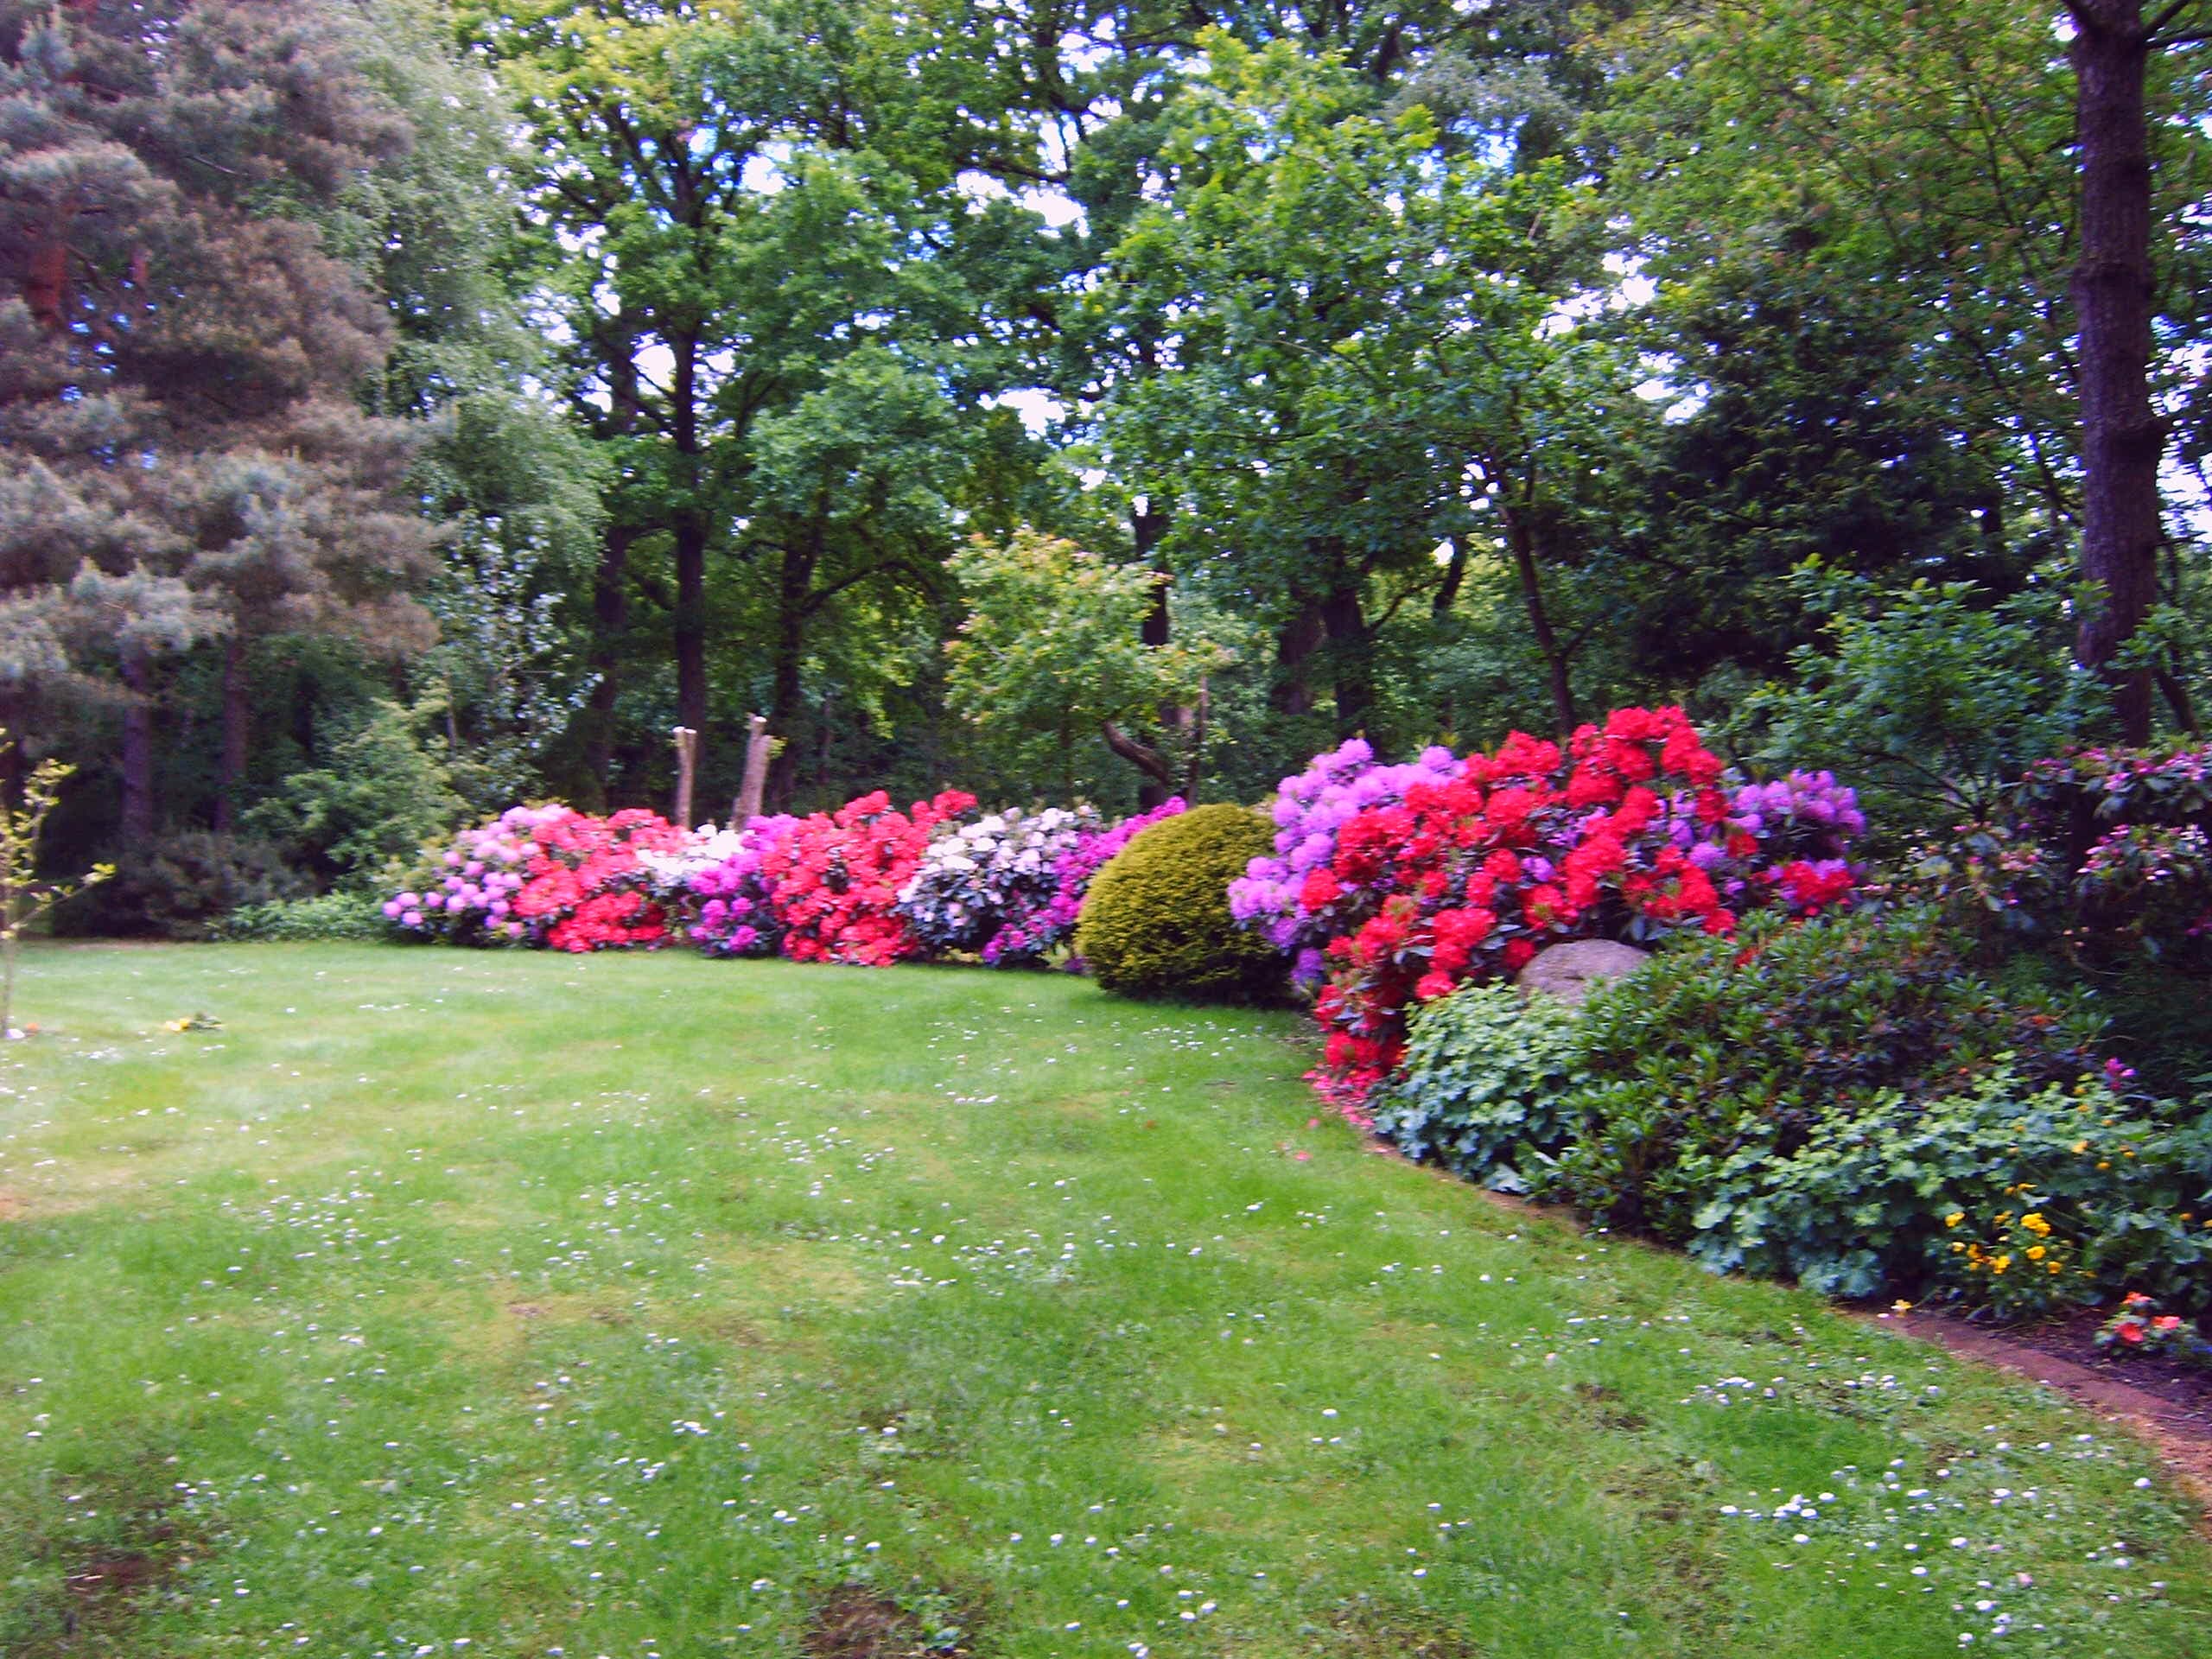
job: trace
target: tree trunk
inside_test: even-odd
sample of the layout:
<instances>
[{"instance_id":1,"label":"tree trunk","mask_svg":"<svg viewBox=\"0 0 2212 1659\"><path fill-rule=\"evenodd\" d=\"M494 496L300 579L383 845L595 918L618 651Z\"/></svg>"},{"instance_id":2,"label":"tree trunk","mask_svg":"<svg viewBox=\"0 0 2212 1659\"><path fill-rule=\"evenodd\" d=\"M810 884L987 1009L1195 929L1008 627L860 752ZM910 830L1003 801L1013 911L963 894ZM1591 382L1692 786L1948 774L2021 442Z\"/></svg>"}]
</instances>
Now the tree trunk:
<instances>
[{"instance_id":1,"label":"tree trunk","mask_svg":"<svg viewBox=\"0 0 2212 1659\"><path fill-rule=\"evenodd\" d=\"M771 765L767 793L772 810L786 810L795 790L799 750L798 740L804 696L803 678L805 626L811 600L814 575L818 561L818 549L810 543L784 547L780 561L769 728L785 741Z\"/></svg>"},{"instance_id":2,"label":"tree trunk","mask_svg":"<svg viewBox=\"0 0 2212 1659\"><path fill-rule=\"evenodd\" d=\"M1152 567L1160 578L1153 589L1152 604L1141 623L1141 643L1150 649L1168 646L1173 638L1168 572L1157 558L1157 550L1167 527L1167 514L1151 509L1148 497L1146 509L1131 512L1131 530L1139 562ZM1146 812L1164 804L1173 785L1160 781L1147 771L1139 785L1138 804ZM1156 712L1163 728L1188 737L1193 721L1192 710L1181 705L1163 703Z\"/></svg>"},{"instance_id":3,"label":"tree trunk","mask_svg":"<svg viewBox=\"0 0 2212 1659\"><path fill-rule=\"evenodd\" d=\"M1569 662L1550 620L1543 595L1533 531L1524 513L1510 508L1503 514L1508 543L1516 568L1532 636L1547 668L1548 687L1558 737L1564 742L1578 723Z\"/></svg>"},{"instance_id":4,"label":"tree trunk","mask_svg":"<svg viewBox=\"0 0 2212 1659\"><path fill-rule=\"evenodd\" d=\"M1461 533L1450 538L1450 556L1443 578L1432 601L1432 618L1439 623L1446 620L1452 613L1464 584L1469 554L1469 536Z\"/></svg>"},{"instance_id":5,"label":"tree trunk","mask_svg":"<svg viewBox=\"0 0 2212 1659\"><path fill-rule=\"evenodd\" d=\"M1372 723L1376 697L1371 632L1364 615L1359 584L1347 575L1331 588L1320 608L1324 631L1329 648L1338 737L1346 739L1363 734Z\"/></svg>"},{"instance_id":6,"label":"tree trunk","mask_svg":"<svg viewBox=\"0 0 2212 1659\"><path fill-rule=\"evenodd\" d=\"M1142 777L1156 786L1160 802L1165 802L1167 791L1173 789L1177 779L1173 763L1155 747L1129 735L1113 721L1102 721L1102 734L1111 752L1138 768Z\"/></svg>"},{"instance_id":7,"label":"tree trunk","mask_svg":"<svg viewBox=\"0 0 2212 1659\"><path fill-rule=\"evenodd\" d=\"M595 677L587 706L585 725L585 763L599 798L594 804L603 810L608 804L624 636L628 624L628 556L638 532L633 527L609 524L605 531L593 589L594 625L592 661Z\"/></svg>"},{"instance_id":8,"label":"tree trunk","mask_svg":"<svg viewBox=\"0 0 2212 1659\"><path fill-rule=\"evenodd\" d=\"M245 664L246 645L236 628L225 640L221 681L221 718L217 795L214 813L214 827L219 835L234 832L244 787L250 744L250 706Z\"/></svg>"},{"instance_id":9,"label":"tree trunk","mask_svg":"<svg viewBox=\"0 0 2212 1659\"><path fill-rule=\"evenodd\" d=\"M2114 661L2155 602L2161 522L2158 473L2165 432L2151 404L2149 383L2154 293L2150 257L2152 194L2145 81L2151 46L2139 0L2069 0L2075 31L2069 53L2076 75L2077 141L2081 149L2080 252L2071 281L2079 343L2083 470L2081 572L2103 591L2082 615L2076 641L2076 659L2110 684L2123 741L2144 744L2151 731L2152 677L2147 667L2120 671Z\"/></svg>"},{"instance_id":10,"label":"tree trunk","mask_svg":"<svg viewBox=\"0 0 2212 1659\"><path fill-rule=\"evenodd\" d=\"M1311 659L1325 638L1319 602L1300 595L1293 612L1279 629L1275 644L1275 671L1268 694L1271 711L1282 715L1303 715L1312 712Z\"/></svg>"},{"instance_id":11,"label":"tree trunk","mask_svg":"<svg viewBox=\"0 0 2212 1659\"><path fill-rule=\"evenodd\" d=\"M703 483L700 459L696 342L685 337L677 340L671 397L672 439L678 455L681 499L671 524L677 592L672 620L677 666L678 723L704 732L707 720L705 562L709 530L701 498Z\"/></svg>"},{"instance_id":12,"label":"tree trunk","mask_svg":"<svg viewBox=\"0 0 2212 1659\"><path fill-rule=\"evenodd\" d=\"M154 741L155 709L151 694L152 671L143 646L126 645L122 653L122 681L130 697L124 709L121 757L121 835L126 844L137 845L151 841L155 831Z\"/></svg>"}]
</instances>

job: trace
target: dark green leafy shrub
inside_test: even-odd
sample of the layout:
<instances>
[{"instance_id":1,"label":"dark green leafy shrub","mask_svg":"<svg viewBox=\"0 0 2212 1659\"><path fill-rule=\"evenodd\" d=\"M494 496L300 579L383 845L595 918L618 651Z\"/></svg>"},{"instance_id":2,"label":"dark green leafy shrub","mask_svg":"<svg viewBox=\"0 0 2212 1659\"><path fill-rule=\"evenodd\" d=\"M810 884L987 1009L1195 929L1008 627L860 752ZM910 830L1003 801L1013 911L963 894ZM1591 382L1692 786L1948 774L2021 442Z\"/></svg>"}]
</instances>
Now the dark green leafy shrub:
<instances>
[{"instance_id":1,"label":"dark green leafy shrub","mask_svg":"<svg viewBox=\"0 0 2212 1659\"><path fill-rule=\"evenodd\" d=\"M1472 985L1421 1006L1414 1015L1402 1069L1369 1097L1375 1131L1414 1160L1436 1163L1495 1190L1523 1192L1529 1183L1522 1166L1560 1154L1574 1123L1567 1103L1578 1077L1580 1047L1575 1012L1553 997L1525 995L1509 986Z\"/></svg>"},{"instance_id":2,"label":"dark green leafy shrub","mask_svg":"<svg viewBox=\"0 0 2212 1659\"><path fill-rule=\"evenodd\" d=\"M1733 1158L1788 1159L1844 1123L1970 1091L2003 1064L2028 1093L2098 1071L2098 1022L2082 1001L2038 990L2004 988L1973 973L1932 911L1915 909L1828 918L1796 925L1755 920L1735 939L1703 939L1664 954L1634 976L1593 995L1581 1014L1582 1068L1574 1140L1539 1185L1610 1224L1684 1243L1697 1233L1712 1170Z\"/></svg>"},{"instance_id":3,"label":"dark green leafy shrub","mask_svg":"<svg viewBox=\"0 0 2212 1659\"><path fill-rule=\"evenodd\" d=\"M2007 1318L2035 1316L2056 1306L2141 1288L2192 1309L2212 1295L2212 1233L2200 1224L2212 1195L2212 1147L2202 1130L2175 1130L2094 1078L2037 1088L2001 1062L1966 1090L1915 1103L1891 1090L1863 1109L1832 1114L1806 1144L1782 1157L1754 1143L1724 1157L1686 1156L1680 1173L1707 1195L1690 1217L1689 1254L1713 1269L1793 1277L1810 1288L1841 1297L1936 1294L1971 1302Z\"/></svg>"},{"instance_id":4,"label":"dark green leafy shrub","mask_svg":"<svg viewBox=\"0 0 2212 1659\"><path fill-rule=\"evenodd\" d=\"M1287 968L1267 940L1238 928L1230 912L1226 890L1253 859L1273 851L1272 828L1262 815L1246 808L1218 804L1196 809L1147 828L1096 874L1084 903L1074 948L1103 989L1133 996L1236 1001L1268 1001L1282 993Z\"/></svg>"},{"instance_id":5,"label":"dark green leafy shrub","mask_svg":"<svg viewBox=\"0 0 2212 1659\"><path fill-rule=\"evenodd\" d=\"M321 895L244 906L227 914L213 930L214 937L231 941L282 941L295 942L379 940L389 936L390 925L375 895L341 890Z\"/></svg>"},{"instance_id":6,"label":"dark green leafy shrub","mask_svg":"<svg viewBox=\"0 0 2212 1659\"><path fill-rule=\"evenodd\" d=\"M115 859L115 877L88 890L55 912L55 932L84 936L149 937L193 941L210 938L222 918L238 909L307 896L313 889L309 879L289 865L276 843L255 838L189 830L126 849Z\"/></svg>"}]
</instances>

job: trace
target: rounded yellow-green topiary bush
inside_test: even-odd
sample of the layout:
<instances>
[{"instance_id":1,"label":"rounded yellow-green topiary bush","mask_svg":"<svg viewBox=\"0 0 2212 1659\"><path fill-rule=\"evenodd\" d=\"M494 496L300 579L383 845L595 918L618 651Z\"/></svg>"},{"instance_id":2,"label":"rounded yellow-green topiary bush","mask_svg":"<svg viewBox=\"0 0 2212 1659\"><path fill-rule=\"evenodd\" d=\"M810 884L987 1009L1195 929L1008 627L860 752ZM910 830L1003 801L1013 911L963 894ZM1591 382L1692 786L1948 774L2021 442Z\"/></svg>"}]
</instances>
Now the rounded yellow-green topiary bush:
<instances>
[{"instance_id":1,"label":"rounded yellow-green topiary bush","mask_svg":"<svg viewBox=\"0 0 2212 1659\"><path fill-rule=\"evenodd\" d=\"M1281 994L1287 973L1283 959L1264 939L1233 924L1226 889L1254 857L1273 852L1272 828L1262 815L1247 808L1217 804L1198 808L1145 829L1097 873L1085 899L1074 948L1103 989L1130 996L1236 1001L1267 1001Z\"/></svg>"}]
</instances>

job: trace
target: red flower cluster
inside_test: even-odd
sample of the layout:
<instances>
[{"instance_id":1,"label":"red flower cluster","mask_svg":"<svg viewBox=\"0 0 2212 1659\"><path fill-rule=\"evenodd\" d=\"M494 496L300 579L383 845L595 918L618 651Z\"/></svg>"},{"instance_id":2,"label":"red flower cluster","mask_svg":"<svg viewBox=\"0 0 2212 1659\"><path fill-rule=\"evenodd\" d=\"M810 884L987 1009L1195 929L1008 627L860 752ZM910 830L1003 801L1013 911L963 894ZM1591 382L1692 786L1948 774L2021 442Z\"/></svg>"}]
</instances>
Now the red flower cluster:
<instances>
[{"instance_id":1,"label":"red flower cluster","mask_svg":"<svg viewBox=\"0 0 2212 1659\"><path fill-rule=\"evenodd\" d=\"M1624 709L1575 732L1567 747L1513 733L1494 755L1470 757L1452 778L1411 785L1402 802L1362 810L1338 830L1333 860L1307 873L1299 899L1332 937L1326 952L1329 978L1315 1014L1328 1033L1319 1085L1355 1116L1366 1092L1401 1061L1408 1008L1474 979L1515 973L1546 944L1593 936L1648 941L1675 930L1732 932L1738 909L1782 896L1799 910L1841 901L1853 880L1840 862L1798 860L1775 870L1764 837L1743 827L1722 785L1725 769L1679 709Z\"/></svg>"},{"instance_id":2,"label":"red flower cluster","mask_svg":"<svg viewBox=\"0 0 2212 1659\"><path fill-rule=\"evenodd\" d=\"M887 792L878 791L850 801L834 814L811 814L763 853L760 869L784 934L783 953L791 959L881 966L923 954L924 948L896 907L899 893L911 878L937 827L974 809L974 796L950 790L904 812L893 809Z\"/></svg>"},{"instance_id":3,"label":"red flower cluster","mask_svg":"<svg viewBox=\"0 0 2212 1659\"><path fill-rule=\"evenodd\" d=\"M645 888L647 878L637 855L641 852L675 850L684 843L684 832L649 810L633 808L600 818L562 808L529 828L531 846L523 868L527 878L509 902L509 914L529 929L540 930L546 945L572 952L664 943L668 934L666 912Z\"/></svg>"}]
</instances>

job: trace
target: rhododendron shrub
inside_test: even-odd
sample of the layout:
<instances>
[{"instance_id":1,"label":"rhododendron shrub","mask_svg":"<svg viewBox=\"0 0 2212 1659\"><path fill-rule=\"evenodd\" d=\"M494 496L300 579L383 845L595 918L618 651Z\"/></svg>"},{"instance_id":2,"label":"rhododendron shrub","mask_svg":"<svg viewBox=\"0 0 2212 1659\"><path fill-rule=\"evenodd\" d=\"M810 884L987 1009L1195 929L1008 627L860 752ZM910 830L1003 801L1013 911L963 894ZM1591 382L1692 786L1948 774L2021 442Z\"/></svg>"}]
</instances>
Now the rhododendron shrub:
<instances>
[{"instance_id":1,"label":"rhododendron shrub","mask_svg":"<svg viewBox=\"0 0 2212 1659\"><path fill-rule=\"evenodd\" d=\"M668 935L669 874L645 862L650 857L687 852L700 839L650 811L637 808L600 817L556 804L514 808L484 824L464 830L444 849L435 849L382 908L386 918L404 934L470 944L527 944L573 951L662 944Z\"/></svg>"},{"instance_id":2,"label":"rhododendron shrub","mask_svg":"<svg viewBox=\"0 0 2212 1659\"><path fill-rule=\"evenodd\" d=\"M1726 935L1744 910L1775 905L1806 915L1848 902L1856 880L1845 854L1865 824L1852 793L1826 774L1798 774L1770 785L1738 785L1678 709L1628 709L1578 730L1566 747L1516 732L1494 753L1443 766L1430 753L1396 793L1341 816L1309 814L1334 785L1357 789L1362 772L1278 807L1277 823L1326 842L1301 856L1302 841L1282 859L1301 858L1294 891L1259 861L1239 894L1247 919L1284 945L1306 950L1320 938L1326 976L1315 1011L1329 1037L1316 1084L1355 1116L1370 1088L1400 1064L1408 1009L1471 981L1512 975L1549 943L1599 937L1647 944L1681 930ZM1329 772L1342 749L1300 779Z\"/></svg>"},{"instance_id":3,"label":"rhododendron shrub","mask_svg":"<svg viewBox=\"0 0 2212 1659\"><path fill-rule=\"evenodd\" d=\"M1030 814L1010 808L941 832L925 852L912 877L899 892L898 908L918 938L932 951L974 952L991 966L1031 965L1041 962L1065 930L1053 925L1049 915L1060 891L1060 867L1087 835L1095 836L1103 826L1093 810L1052 808Z\"/></svg>"},{"instance_id":4,"label":"rhododendron shrub","mask_svg":"<svg viewBox=\"0 0 2212 1659\"><path fill-rule=\"evenodd\" d=\"M799 821L788 814L752 817L741 830L724 833L729 843L719 859L692 874L687 887L696 909L690 938L709 957L768 957L779 952L785 931L775 913L772 889L761 868L766 855L797 827Z\"/></svg>"},{"instance_id":5,"label":"rhododendron shrub","mask_svg":"<svg viewBox=\"0 0 2212 1659\"><path fill-rule=\"evenodd\" d=\"M1461 763L1447 748L1430 747L1414 762L1395 766L1380 765L1365 740L1353 739L1315 759L1304 772L1281 780L1271 814L1276 827L1274 856L1255 859L1244 875L1230 884L1230 912L1242 925L1260 932L1294 957L1293 981L1304 987L1317 983L1325 973L1323 952L1329 938L1324 920L1302 899L1306 877L1333 862L1338 830L1361 812L1398 803L1414 784L1446 782L1459 773Z\"/></svg>"},{"instance_id":6,"label":"rhododendron shrub","mask_svg":"<svg viewBox=\"0 0 2212 1659\"><path fill-rule=\"evenodd\" d=\"M782 937L782 952L791 959L880 966L924 954L926 946L898 909L899 892L912 880L938 828L972 811L976 799L963 791L945 791L903 812L893 808L888 794L879 790L853 800L833 814L815 813L801 820L764 850L759 870Z\"/></svg>"}]
</instances>

